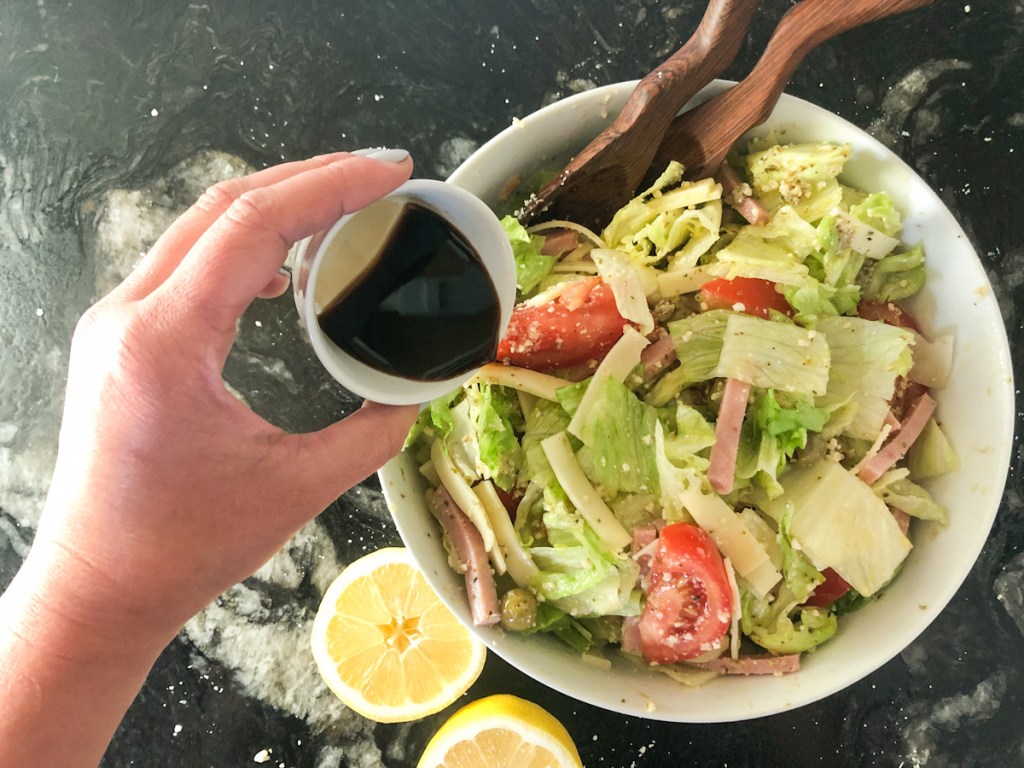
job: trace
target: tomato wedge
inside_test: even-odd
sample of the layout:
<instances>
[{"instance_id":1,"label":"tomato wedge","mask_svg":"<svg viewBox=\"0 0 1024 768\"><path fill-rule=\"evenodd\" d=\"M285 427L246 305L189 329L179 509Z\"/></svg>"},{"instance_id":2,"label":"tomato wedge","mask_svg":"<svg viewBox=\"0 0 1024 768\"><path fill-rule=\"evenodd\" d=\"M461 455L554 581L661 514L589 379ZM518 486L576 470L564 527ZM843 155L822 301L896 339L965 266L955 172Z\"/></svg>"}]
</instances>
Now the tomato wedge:
<instances>
[{"instance_id":1,"label":"tomato wedge","mask_svg":"<svg viewBox=\"0 0 1024 768\"><path fill-rule=\"evenodd\" d=\"M500 361L539 371L573 367L600 360L622 335L626 321L619 314L611 288L599 278L588 278L570 284L559 294L544 304L520 304L515 307L504 337L499 344L496 358Z\"/></svg>"},{"instance_id":2,"label":"tomato wedge","mask_svg":"<svg viewBox=\"0 0 1024 768\"><path fill-rule=\"evenodd\" d=\"M736 309L745 313L766 318L770 317L770 309L790 316L793 310L782 294L778 291L774 282L758 278L737 277L732 279L718 278L705 283L701 288L700 297L701 303L709 309Z\"/></svg>"},{"instance_id":3,"label":"tomato wedge","mask_svg":"<svg viewBox=\"0 0 1024 768\"><path fill-rule=\"evenodd\" d=\"M830 568L826 568L821 572L826 579L815 588L811 595L803 604L814 607L827 607L850 591L851 587L840 575Z\"/></svg>"},{"instance_id":4,"label":"tomato wedge","mask_svg":"<svg viewBox=\"0 0 1024 768\"><path fill-rule=\"evenodd\" d=\"M652 560L645 605L639 623L642 653L645 660L650 663L667 664L695 658L718 647L731 625L733 609L731 588L722 558L710 536L697 526L685 523L675 523L662 528Z\"/></svg>"}]
</instances>

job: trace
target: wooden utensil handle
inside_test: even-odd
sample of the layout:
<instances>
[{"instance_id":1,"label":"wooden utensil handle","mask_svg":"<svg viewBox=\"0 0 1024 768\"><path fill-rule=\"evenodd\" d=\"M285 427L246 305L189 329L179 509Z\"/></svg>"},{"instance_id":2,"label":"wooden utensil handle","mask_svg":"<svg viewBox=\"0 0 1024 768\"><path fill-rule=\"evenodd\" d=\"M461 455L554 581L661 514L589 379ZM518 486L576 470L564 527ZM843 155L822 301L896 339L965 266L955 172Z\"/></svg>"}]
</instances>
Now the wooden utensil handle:
<instances>
[{"instance_id":1,"label":"wooden utensil handle","mask_svg":"<svg viewBox=\"0 0 1024 768\"><path fill-rule=\"evenodd\" d=\"M674 54L640 81L615 123L631 128L640 118L646 122L668 124L698 91L722 73L734 59L744 39L751 20L761 0L710 0L700 23L691 38Z\"/></svg>"},{"instance_id":2,"label":"wooden utensil handle","mask_svg":"<svg viewBox=\"0 0 1024 768\"><path fill-rule=\"evenodd\" d=\"M837 35L873 21L929 5L934 0L803 0L784 15L756 66L742 83L743 91L733 99L740 99L755 94L759 94L756 126L770 115L793 73L808 53L815 47Z\"/></svg>"},{"instance_id":3,"label":"wooden utensil handle","mask_svg":"<svg viewBox=\"0 0 1024 768\"><path fill-rule=\"evenodd\" d=\"M757 64L748 76L731 89L677 118L671 124L655 157L652 173L659 171L672 159L681 160L687 167L687 177L705 176L714 172L724 159L730 148L745 132L768 118L783 92L792 74L808 52L821 43L843 32L873 21L930 5L933 0L803 0L784 15Z\"/></svg>"}]
</instances>

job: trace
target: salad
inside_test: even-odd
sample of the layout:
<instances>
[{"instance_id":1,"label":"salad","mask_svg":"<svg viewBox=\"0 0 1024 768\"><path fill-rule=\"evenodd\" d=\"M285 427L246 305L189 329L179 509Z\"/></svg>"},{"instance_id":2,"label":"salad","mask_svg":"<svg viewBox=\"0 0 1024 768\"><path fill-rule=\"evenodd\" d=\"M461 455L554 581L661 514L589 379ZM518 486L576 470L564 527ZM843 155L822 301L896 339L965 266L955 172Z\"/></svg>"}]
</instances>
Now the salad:
<instances>
[{"instance_id":1,"label":"salad","mask_svg":"<svg viewBox=\"0 0 1024 768\"><path fill-rule=\"evenodd\" d=\"M778 674L798 670L801 657L840 631L839 617L879 597L909 554L911 518L944 522L948 513L920 483L959 464L936 416L931 390L942 386L951 368L953 337L926 338L899 302L920 291L925 281L925 253L901 242L901 215L885 192L854 189L839 180L851 148L836 143L781 144L771 135L737 151L713 178L687 182L677 162L615 214L599 234L570 221L550 221L525 229L513 215L502 219L516 258L518 301L496 357L472 381L425 407L406 442L428 484L427 502L440 523L451 566L464 575L473 622L522 633L550 633L597 664L608 664L613 652L694 685L720 674Z\"/></svg>"}]
</instances>

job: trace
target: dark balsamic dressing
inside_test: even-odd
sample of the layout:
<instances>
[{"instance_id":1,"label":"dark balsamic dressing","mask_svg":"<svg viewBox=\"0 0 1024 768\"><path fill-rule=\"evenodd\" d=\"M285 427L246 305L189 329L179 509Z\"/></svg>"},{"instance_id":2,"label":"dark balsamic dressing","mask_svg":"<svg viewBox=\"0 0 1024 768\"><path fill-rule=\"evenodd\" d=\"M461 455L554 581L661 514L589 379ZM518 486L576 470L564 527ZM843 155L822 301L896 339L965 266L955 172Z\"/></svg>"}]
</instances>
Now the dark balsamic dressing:
<instances>
[{"instance_id":1,"label":"dark balsamic dressing","mask_svg":"<svg viewBox=\"0 0 1024 768\"><path fill-rule=\"evenodd\" d=\"M499 339L499 302L496 289L479 256L463 235L435 212L417 203L406 202L370 266L318 314L318 322L325 335L344 352L379 371L411 380L438 381L462 374L494 359Z\"/></svg>"}]
</instances>

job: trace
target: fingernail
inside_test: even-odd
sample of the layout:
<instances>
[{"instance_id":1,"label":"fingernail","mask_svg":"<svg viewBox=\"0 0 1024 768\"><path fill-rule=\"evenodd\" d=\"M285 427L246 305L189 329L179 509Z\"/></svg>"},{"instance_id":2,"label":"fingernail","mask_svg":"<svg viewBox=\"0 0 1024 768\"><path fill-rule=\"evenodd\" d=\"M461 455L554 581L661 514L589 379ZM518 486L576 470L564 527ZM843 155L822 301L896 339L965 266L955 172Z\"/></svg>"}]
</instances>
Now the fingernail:
<instances>
[{"instance_id":1,"label":"fingernail","mask_svg":"<svg viewBox=\"0 0 1024 768\"><path fill-rule=\"evenodd\" d=\"M379 148L369 148L357 150L351 153L352 155L371 158L380 162L394 164L398 164L405 161L410 155L408 151L403 149L391 148L392 149L377 147Z\"/></svg>"}]
</instances>

